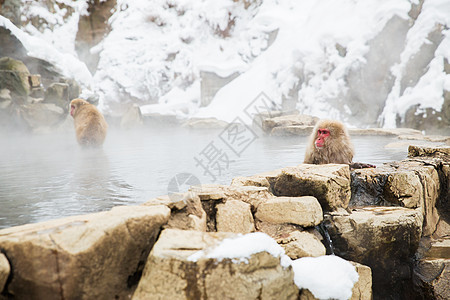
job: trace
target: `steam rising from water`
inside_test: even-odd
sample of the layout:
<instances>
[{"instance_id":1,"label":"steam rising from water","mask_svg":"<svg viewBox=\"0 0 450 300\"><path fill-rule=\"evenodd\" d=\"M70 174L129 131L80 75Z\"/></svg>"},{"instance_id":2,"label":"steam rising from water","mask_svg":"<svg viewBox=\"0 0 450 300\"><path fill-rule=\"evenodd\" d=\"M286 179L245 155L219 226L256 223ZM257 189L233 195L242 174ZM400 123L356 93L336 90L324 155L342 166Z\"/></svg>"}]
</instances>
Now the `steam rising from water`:
<instances>
[{"instance_id":1,"label":"steam rising from water","mask_svg":"<svg viewBox=\"0 0 450 300\"><path fill-rule=\"evenodd\" d=\"M212 179L196 163L194 159L221 132L210 130L205 131L168 128L147 128L139 131L117 131L111 130L102 149L86 150L79 147L72 133L63 133L43 135L19 135L8 133L0 133L2 144L0 151L0 228L74 215L106 210L117 205L139 204L154 197L168 194L168 184L173 177L180 173L186 172L194 174L203 184L212 183ZM244 151L240 157L234 156L215 183L230 184L232 177L251 175L284 167L297 165L303 161L306 137L277 138L273 137L259 137ZM380 164L385 161L401 159L406 156L405 151L388 151L382 147L392 140L388 138L357 137L353 139L357 153L355 160L369 163Z\"/></svg>"}]
</instances>

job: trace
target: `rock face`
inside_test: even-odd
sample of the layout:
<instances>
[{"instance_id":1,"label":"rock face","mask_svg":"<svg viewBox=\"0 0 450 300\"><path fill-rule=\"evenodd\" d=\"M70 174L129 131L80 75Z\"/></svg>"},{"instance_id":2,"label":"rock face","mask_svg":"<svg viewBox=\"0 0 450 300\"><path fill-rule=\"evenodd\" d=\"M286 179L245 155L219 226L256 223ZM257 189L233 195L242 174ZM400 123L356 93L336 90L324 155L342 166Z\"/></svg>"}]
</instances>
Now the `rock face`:
<instances>
[{"instance_id":1,"label":"rock face","mask_svg":"<svg viewBox=\"0 0 450 300\"><path fill-rule=\"evenodd\" d=\"M333 211L340 207L347 208L351 196L350 189L350 173L348 165L338 165L334 164L320 165L313 165L303 164L296 167L284 168L281 172L275 179L272 185L274 195L295 197L304 196L314 196L320 203L324 211Z\"/></svg>"},{"instance_id":2,"label":"rock face","mask_svg":"<svg viewBox=\"0 0 450 300\"><path fill-rule=\"evenodd\" d=\"M411 260L418 247L422 231L423 217L421 211L399 207L368 207L352 210L351 214L339 212L329 213L326 224L329 232L337 255L349 260L361 263L370 267L373 273L373 285L379 296L387 296L383 291L399 295L405 292L411 282Z\"/></svg>"},{"instance_id":3,"label":"rock face","mask_svg":"<svg viewBox=\"0 0 450 300\"><path fill-rule=\"evenodd\" d=\"M145 299L297 299L298 290L293 281L293 273L290 267L285 268L280 265L280 258L265 252L261 252L251 255L247 262L241 261L234 261L226 258L222 260L202 257L197 260L190 259L191 255L199 251L210 249L226 238L235 237L233 233L205 233L193 231L184 231L168 229L163 231L158 241L149 255L141 280L133 296L132 300Z\"/></svg>"},{"instance_id":4,"label":"rock face","mask_svg":"<svg viewBox=\"0 0 450 300\"><path fill-rule=\"evenodd\" d=\"M97 68L99 57L99 52L90 52L91 48L98 44L110 30L108 20L116 9L117 1L113 0L100 1L100 0L88 1L89 6L87 10L89 14L80 16L76 38L76 50L78 55L86 64L93 75Z\"/></svg>"},{"instance_id":5,"label":"rock face","mask_svg":"<svg viewBox=\"0 0 450 300\"><path fill-rule=\"evenodd\" d=\"M8 258L13 272L11 281L8 285L6 293L18 299L113 299L124 293L130 293L130 286L148 254L159 233L161 226L166 223L169 217L170 211L166 206L143 207L122 206L114 208L110 211L82 216L77 216L36 224L32 224L5 229L0 231L0 246Z\"/></svg>"}]
</instances>

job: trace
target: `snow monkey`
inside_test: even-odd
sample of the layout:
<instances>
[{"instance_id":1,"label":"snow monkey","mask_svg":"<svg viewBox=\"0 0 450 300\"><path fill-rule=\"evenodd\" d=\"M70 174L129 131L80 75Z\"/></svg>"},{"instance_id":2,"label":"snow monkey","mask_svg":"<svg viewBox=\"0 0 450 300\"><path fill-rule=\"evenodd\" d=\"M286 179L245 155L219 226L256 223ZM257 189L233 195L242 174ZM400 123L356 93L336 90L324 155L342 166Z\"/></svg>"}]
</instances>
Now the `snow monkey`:
<instances>
[{"instance_id":1,"label":"snow monkey","mask_svg":"<svg viewBox=\"0 0 450 300\"><path fill-rule=\"evenodd\" d=\"M70 115L74 118L74 122L77 140L80 145L84 147L98 147L102 146L106 136L108 126L103 115L99 112L95 106L84 100L78 98L71 101L70 106Z\"/></svg>"},{"instance_id":2,"label":"snow monkey","mask_svg":"<svg viewBox=\"0 0 450 300\"><path fill-rule=\"evenodd\" d=\"M304 163L313 164L326 164L330 163L341 164L348 164L352 169L356 169L370 167L376 167L373 165L362 163L353 163L354 149L347 130L345 126L341 122L333 120L320 120L316 125L310 137L305 153Z\"/></svg>"}]
</instances>

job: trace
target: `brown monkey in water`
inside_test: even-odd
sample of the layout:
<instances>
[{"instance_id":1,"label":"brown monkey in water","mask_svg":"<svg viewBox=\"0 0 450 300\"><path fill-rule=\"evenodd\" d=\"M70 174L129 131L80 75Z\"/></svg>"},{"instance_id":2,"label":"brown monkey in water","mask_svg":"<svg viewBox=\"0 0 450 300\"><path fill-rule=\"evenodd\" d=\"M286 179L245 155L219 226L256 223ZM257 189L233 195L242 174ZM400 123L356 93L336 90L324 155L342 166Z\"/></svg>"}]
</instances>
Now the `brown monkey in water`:
<instances>
[{"instance_id":1,"label":"brown monkey in water","mask_svg":"<svg viewBox=\"0 0 450 300\"><path fill-rule=\"evenodd\" d=\"M341 164L348 164L353 169L375 167L374 165L362 163L353 163L354 149L347 130L345 126L341 122L333 120L320 120L316 125L310 137L305 153L304 163L313 164L326 164L330 163Z\"/></svg>"},{"instance_id":2,"label":"brown monkey in water","mask_svg":"<svg viewBox=\"0 0 450 300\"><path fill-rule=\"evenodd\" d=\"M75 127L77 142L84 147L100 147L104 142L106 135L108 126L103 115L99 112L95 106L84 100L78 98L71 101L70 106L70 114L73 118Z\"/></svg>"}]
</instances>

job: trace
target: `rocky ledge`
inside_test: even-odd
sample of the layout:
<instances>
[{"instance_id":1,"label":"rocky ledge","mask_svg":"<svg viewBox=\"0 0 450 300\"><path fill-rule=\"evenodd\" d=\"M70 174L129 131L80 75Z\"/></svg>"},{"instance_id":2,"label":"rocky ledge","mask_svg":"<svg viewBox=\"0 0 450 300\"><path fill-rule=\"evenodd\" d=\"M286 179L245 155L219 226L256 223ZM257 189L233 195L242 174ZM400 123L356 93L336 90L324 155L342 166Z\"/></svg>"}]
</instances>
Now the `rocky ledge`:
<instances>
[{"instance_id":1,"label":"rocky ledge","mask_svg":"<svg viewBox=\"0 0 450 300\"><path fill-rule=\"evenodd\" d=\"M449 215L450 147L427 148L411 146L408 159L376 168L350 171L347 165L299 165L252 176L235 178L230 185L211 185L193 186L188 192L155 198L139 206L115 207L110 211L21 226L0 230L0 299L224 299L315 299L314 289L299 285L294 266L305 257L321 257L333 253L351 262L358 275L351 284L351 299L449 299L450 261ZM235 240L235 248L254 248L238 240L256 234L266 237L275 245L254 251L245 257L224 257L211 254L224 241Z\"/></svg>"}]
</instances>

